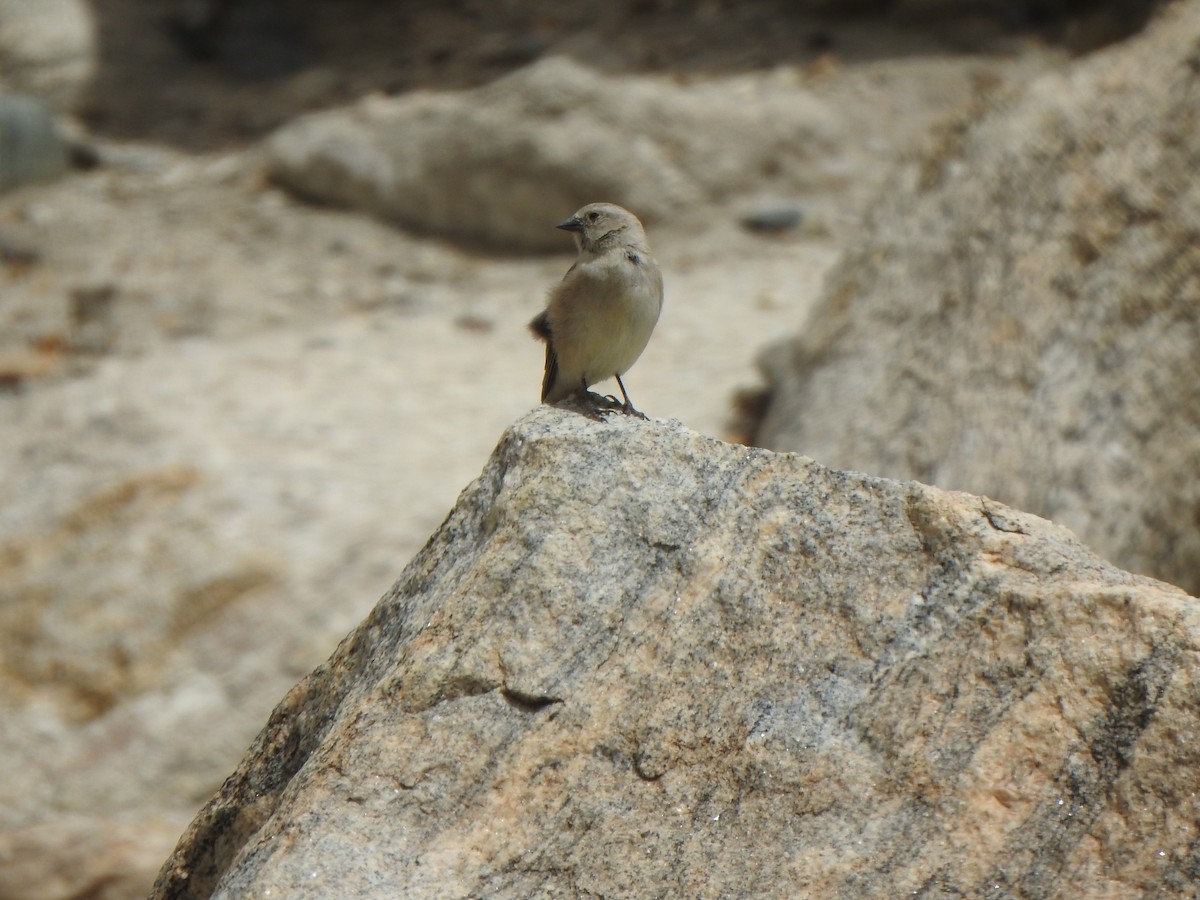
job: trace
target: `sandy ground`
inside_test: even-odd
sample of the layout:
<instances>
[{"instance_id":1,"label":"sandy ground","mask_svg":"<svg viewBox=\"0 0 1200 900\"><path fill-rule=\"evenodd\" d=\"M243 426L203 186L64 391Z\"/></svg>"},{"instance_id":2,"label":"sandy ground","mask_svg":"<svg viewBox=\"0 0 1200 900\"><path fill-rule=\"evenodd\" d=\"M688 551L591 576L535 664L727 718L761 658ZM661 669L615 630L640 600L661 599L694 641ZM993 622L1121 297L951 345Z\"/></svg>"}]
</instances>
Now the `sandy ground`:
<instances>
[{"instance_id":1,"label":"sandy ground","mask_svg":"<svg viewBox=\"0 0 1200 900\"><path fill-rule=\"evenodd\" d=\"M2 399L27 440L42 427L52 432L78 403L76 428L105 417L120 422L154 412L162 439L179 447L159 460L200 459L281 470L294 458L318 466L296 491L321 489L320 460L327 460L353 479L336 492L371 505L386 485L413 534L406 549L415 549L479 468L504 427L537 402L542 350L524 328L574 257L567 235L562 257L516 259L476 257L347 213L307 208L258 179L252 153L193 158L160 149L139 154L114 148L113 156L138 157L138 171L110 169L6 197L0 218L12 240L42 248L42 262L28 271L7 272L4 331L29 345L47 347L54 374ZM757 381L753 354L763 342L796 330L837 248L827 237L747 235L729 214L698 236L676 229L652 236L668 278L666 307L654 339L627 381L638 404L652 415L676 418L703 432L726 436L734 389ZM106 334L114 352L100 356L58 351L84 340L71 312L71 295L98 286L116 292ZM30 523L62 506L45 502L56 475L37 479L40 490L7 497L0 520ZM102 467L88 466L78 479L103 479ZM43 391L60 395L57 403L40 402ZM40 464L28 456L11 470Z\"/></svg>"}]
</instances>

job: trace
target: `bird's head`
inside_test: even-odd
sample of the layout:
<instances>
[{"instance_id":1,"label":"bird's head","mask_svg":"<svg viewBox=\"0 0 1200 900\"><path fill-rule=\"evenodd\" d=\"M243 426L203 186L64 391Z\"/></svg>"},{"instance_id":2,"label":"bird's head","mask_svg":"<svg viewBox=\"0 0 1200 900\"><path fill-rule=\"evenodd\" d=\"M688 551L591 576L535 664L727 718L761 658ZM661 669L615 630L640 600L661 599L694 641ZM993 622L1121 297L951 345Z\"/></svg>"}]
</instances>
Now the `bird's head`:
<instances>
[{"instance_id":1,"label":"bird's head","mask_svg":"<svg viewBox=\"0 0 1200 900\"><path fill-rule=\"evenodd\" d=\"M641 222L629 211L615 204L600 202L586 205L556 227L574 233L578 248L583 251L599 252L609 246L629 246L642 247L646 241Z\"/></svg>"}]
</instances>

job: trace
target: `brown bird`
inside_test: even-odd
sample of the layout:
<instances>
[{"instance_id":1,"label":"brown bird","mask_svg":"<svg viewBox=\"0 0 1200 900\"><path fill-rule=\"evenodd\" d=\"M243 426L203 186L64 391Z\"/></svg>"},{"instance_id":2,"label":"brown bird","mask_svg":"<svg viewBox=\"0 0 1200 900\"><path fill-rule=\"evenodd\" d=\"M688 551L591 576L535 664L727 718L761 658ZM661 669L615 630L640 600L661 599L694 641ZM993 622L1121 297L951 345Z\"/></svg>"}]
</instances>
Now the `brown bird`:
<instances>
[{"instance_id":1,"label":"brown bird","mask_svg":"<svg viewBox=\"0 0 1200 900\"><path fill-rule=\"evenodd\" d=\"M579 255L574 264L550 294L547 308L529 323L534 335L547 343L541 400L553 404L576 392L598 400L587 388L609 377L615 377L625 402L610 401L629 414L641 415L632 404L620 377L635 363L643 351L658 320L664 299L661 269L651 253L641 222L630 212L611 203L593 203L585 206L556 227L573 232Z\"/></svg>"}]
</instances>

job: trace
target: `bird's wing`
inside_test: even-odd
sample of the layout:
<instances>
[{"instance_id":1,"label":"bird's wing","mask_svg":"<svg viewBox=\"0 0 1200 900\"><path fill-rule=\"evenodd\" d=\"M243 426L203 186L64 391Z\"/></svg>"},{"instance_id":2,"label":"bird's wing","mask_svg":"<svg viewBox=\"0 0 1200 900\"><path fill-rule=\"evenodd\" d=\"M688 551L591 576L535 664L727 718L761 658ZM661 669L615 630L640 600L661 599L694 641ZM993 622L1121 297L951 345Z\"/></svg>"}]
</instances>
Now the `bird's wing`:
<instances>
[{"instance_id":1,"label":"bird's wing","mask_svg":"<svg viewBox=\"0 0 1200 900\"><path fill-rule=\"evenodd\" d=\"M545 368L541 394L541 400L544 402L556 380L558 375L558 359L553 347L552 339L552 332L547 311L542 311L530 322L529 327L532 333L538 338L544 341L546 345Z\"/></svg>"},{"instance_id":2,"label":"bird's wing","mask_svg":"<svg viewBox=\"0 0 1200 900\"><path fill-rule=\"evenodd\" d=\"M546 344L545 367L541 395L541 400L544 402L558 378L558 359L551 342L547 340Z\"/></svg>"}]
</instances>

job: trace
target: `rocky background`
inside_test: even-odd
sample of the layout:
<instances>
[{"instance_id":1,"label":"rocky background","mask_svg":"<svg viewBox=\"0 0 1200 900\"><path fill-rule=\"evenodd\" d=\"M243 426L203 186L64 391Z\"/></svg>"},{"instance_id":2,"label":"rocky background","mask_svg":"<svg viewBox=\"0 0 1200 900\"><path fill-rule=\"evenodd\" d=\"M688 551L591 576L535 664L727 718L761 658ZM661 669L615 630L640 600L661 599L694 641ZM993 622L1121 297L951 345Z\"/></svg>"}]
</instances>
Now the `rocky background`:
<instances>
[{"instance_id":1,"label":"rocky background","mask_svg":"<svg viewBox=\"0 0 1200 900\"><path fill-rule=\"evenodd\" d=\"M215 24L184 0L0 0L0 760L0 898L143 897L179 835L241 757L279 699L360 622L442 520L506 428L536 404L542 354L523 327L570 262L570 244L551 226L584 202L604 197L641 213L667 276L667 305L656 336L626 383L640 408L710 435L807 453L823 464L987 494L1065 524L1116 565L1200 592L1200 205L1199 182L1200 4L909 2L845 4L627 2L597 10L566 4L234 2Z\"/></svg>"}]
</instances>

